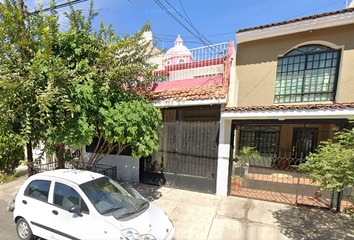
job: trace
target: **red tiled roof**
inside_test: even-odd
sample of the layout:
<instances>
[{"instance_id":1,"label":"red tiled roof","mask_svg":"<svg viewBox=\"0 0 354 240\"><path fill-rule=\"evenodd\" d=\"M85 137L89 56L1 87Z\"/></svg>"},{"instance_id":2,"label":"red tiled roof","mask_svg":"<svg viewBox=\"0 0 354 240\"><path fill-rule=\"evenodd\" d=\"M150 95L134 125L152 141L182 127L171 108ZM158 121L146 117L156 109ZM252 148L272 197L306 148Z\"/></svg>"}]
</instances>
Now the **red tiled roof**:
<instances>
[{"instance_id":1,"label":"red tiled roof","mask_svg":"<svg viewBox=\"0 0 354 240\"><path fill-rule=\"evenodd\" d=\"M152 100L157 100L157 99L161 100L170 99L177 101L184 100L201 100L216 99L225 98L227 94L228 90L228 84L219 83L220 84L214 85L195 86L183 88L177 88L166 90L157 91L153 91L150 93Z\"/></svg>"},{"instance_id":2,"label":"red tiled roof","mask_svg":"<svg viewBox=\"0 0 354 240\"><path fill-rule=\"evenodd\" d=\"M354 102L350 102L352 103L335 103L329 104L315 104L283 105L259 106L255 106L235 107L227 107L222 110L224 112L230 112L235 111L233 112L248 111L269 111L276 110L274 111L288 110L292 110L323 109L339 109L350 108L354 108Z\"/></svg>"},{"instance_id":3,"label":"red tiled roof","mask_svg":"<svg viewBox=\"0 0 354 240\"><path fill-rule=\"evenodd\" d=\"M238 30L237 33L260 29L283 25L301 21L314 19L328 16L332 16L337 14L341 14L354 11L354 8L346 8L348 9L344 9L336 11L328 12L320 14L317 14L300 18L298 18L290 20L274 23L248 28Z\"/></svg>"}]
</instances>

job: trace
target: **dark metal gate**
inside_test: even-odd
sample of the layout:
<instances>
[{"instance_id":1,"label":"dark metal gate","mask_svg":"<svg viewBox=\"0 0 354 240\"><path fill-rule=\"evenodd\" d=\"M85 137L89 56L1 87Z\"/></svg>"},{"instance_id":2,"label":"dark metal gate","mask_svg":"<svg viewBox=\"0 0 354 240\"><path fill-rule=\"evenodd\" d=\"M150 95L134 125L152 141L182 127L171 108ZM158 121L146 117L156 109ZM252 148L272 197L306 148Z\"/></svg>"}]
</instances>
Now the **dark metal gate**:
<instances>
[{"instance_id":1,"label":"dark metal gate","mask_svg":"<svg viewBox=\"0 0 354 240\"><path fill-rule=\"evenodd\" d=\"M165 122L163 127L159 133L160 150L149 157L142 159L140 168L144 169L141 173L141 181L145 183L165 185L177 188L210 193L216 193L216 180L218 149L219 121L177 121L175 122Z\"/></svg>"},{"instance_id":2,"label":"dark metal gate","mask_svg":"<svg viewBox=\"0 0 354 240\"><path fill-rule=\"evenodd\" d=\"M307 206L341 211L350 205L350 200L347 196L346 192L350 192L354 189L346 189L343 195L337 192L325 191L317 192L320 186L311 182L307 175L299 171L297 166L306 161L306 156L315 151L321 141L333 138L334 132L343 127L345 122L331 120L327 121L314 121L310 122L302 121L274 121L243 122L241 121L233 123L233 130L231 138L231 143L235 143L230 164L230 194L238 196L290 204Z\"/></svg>"}]
</instances>

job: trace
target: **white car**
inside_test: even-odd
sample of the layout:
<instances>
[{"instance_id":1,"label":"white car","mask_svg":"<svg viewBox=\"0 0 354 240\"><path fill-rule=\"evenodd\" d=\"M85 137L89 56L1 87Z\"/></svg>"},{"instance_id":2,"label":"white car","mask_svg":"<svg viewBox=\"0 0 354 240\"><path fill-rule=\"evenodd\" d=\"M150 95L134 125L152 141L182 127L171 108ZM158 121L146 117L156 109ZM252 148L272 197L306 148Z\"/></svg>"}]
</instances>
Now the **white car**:
<instances>
[{"instance_id":1,"label":"white car","mask_svg":"<svg viewBox=\"0 0 354 240\"><path fill-rule=\"evenodd\" d=\"M161 239L168 240L173 239L175 231L173 223L163 210L143 198L134 190L126 190L114 181L104 175L88 171L68 169L61 169L37 174L28 178L17 194L15 201L14 220L17 225L17 233L20 239L31 239L35 236L46 239L108 239L131 240L135 239L146 240Z\"/></svg>"}]
</instances>

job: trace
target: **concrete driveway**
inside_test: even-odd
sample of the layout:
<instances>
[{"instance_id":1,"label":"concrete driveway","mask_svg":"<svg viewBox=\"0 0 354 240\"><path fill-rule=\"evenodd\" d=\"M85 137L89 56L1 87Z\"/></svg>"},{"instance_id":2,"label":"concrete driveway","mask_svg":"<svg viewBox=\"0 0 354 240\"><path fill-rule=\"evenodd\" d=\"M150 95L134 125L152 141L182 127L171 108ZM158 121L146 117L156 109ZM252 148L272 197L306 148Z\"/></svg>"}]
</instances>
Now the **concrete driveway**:
<instances>
[{"instance_id":1,"label":"concrete driveway","mask_svg":"<svg viewBox=\"0 0 354 240\"><path fill-rule=\"evenodd\" d=\"M143 196L161 208L170 216L176 227L175 240L193 239L210 240L218 239L249 240L260 240L264 239L281 240L289 239L296 240L302 240L306 239L313 240L328 240L332 239L339 240L354 240L354 221L346 215L295 207L276 203L239 198L230 196L226 197L222 197L211 194L206 194L176 189L141 184L121 183L123 185L131 185L137 189ZM17 239L15 229L15 225L12 221L12 214L5 210L8 201L13 198L15 193L26 179L26 176L22 176L17 181L0 185L0 240Z\"/></svg>"},{"instance_id":2,"label":"concrete driveway","mask_svg":"<svg viewBox=\"0 0 354 240\"><path fill-rule=\"evenodd\" d=\"M346 215L303 208L299 208L293 206L230 196L225 197L182 190L146 185L125 183L132 185L148 199L161 208L170 216L174 223L176 228L175 240L194 239L207 239L260 240L264 239L281 240L289 239L296 240L302 240L306 239L313 240L341 240L354 240L354 221Z\"/></svg>"}]
</instances>

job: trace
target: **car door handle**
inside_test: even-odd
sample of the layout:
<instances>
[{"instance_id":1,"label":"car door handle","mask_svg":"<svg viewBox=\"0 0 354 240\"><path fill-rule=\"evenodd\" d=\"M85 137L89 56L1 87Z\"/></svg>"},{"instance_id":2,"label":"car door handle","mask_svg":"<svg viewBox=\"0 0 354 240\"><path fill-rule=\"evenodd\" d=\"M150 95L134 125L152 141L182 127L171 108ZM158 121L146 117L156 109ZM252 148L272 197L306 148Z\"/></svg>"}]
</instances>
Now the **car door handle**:
<instances>
[{"instance_id":1,"label":"car door handle","mask_svg":"<svg viewBox=\"0 0 354 240\"><path fill-rule=\"evenodd\" d=\"M23 205L24 204L27 204L27 201L26 200L22 200Z\"/></svg>"},{"instance_id":2,"label":"car door handle","mask_svg":"<svg viewBox=\"0 0 354 240\"><path fill-rule=\"evenodd\" d=\"M58 215L58 211L54 210L51 212L55 215Z\"/></svg>"}]
</instances>

